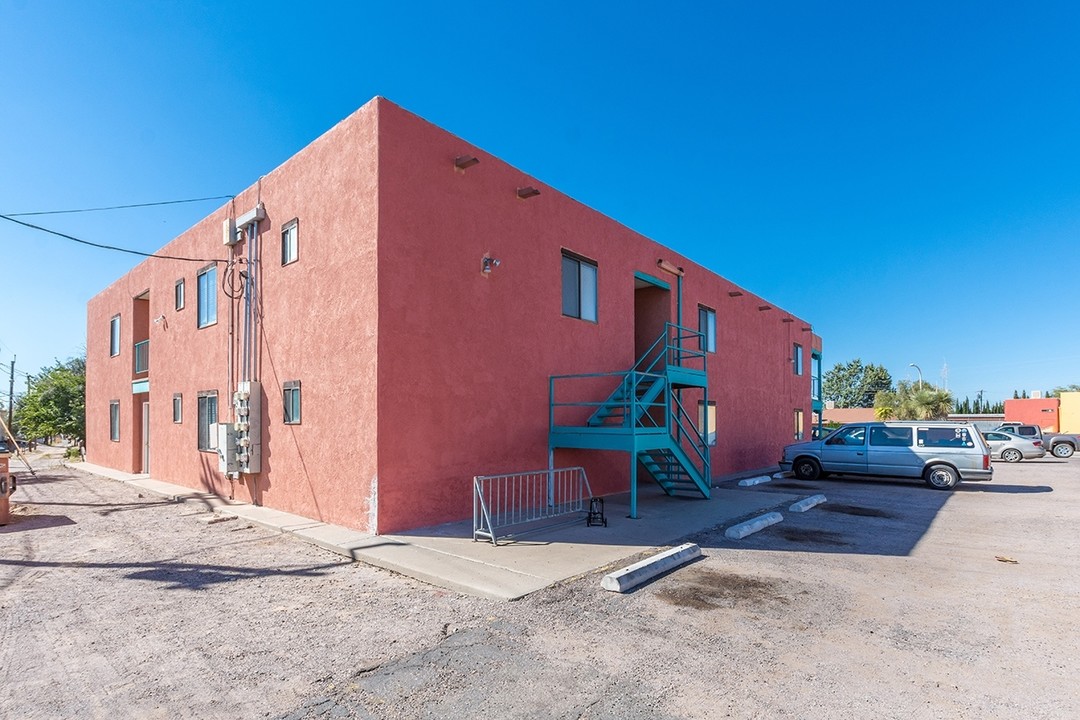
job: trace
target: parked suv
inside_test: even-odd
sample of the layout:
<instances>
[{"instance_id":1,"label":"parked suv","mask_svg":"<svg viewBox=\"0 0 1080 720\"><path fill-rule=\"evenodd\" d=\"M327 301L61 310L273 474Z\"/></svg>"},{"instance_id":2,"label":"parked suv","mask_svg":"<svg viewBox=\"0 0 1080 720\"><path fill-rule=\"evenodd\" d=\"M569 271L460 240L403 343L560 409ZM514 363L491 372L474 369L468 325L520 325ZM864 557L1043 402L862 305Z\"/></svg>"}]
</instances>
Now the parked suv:
<instances>
[{"instance_id":1,"label":"parked suv","mask_svg":"<svg viewBox=\"0 0 1080 720\"><path fill-rule=\"evenodd\" d=\"M934 489L949 490L961 481L987 481L992 479L993 470L990 463L990 449L980 432L972 423L917 421L847 423L823 440L795 443L784 448L780 464L781 470L793 472L797 479L812 480L831 474L869 475L891 477L921 478Z\"/></svg>"}]
</instances>

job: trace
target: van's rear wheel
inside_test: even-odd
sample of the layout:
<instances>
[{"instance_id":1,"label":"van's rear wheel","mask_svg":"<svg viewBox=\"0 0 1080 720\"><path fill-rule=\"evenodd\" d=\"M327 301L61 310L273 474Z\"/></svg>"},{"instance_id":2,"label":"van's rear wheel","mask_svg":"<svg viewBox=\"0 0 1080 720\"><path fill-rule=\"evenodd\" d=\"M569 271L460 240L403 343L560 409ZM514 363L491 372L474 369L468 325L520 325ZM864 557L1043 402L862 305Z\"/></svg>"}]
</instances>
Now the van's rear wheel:
<instances>
[{"instance_id":1,"label":"van's rear wheel","mask_svg":"<svg viewBox=\"0 0 1080 720\"><path fill-rule=\"evenodd\" d=\"M816 480L821 474L821 468L818 462L812 458L800 458L794 463L793 470L794 475L798 480L811 481Z\"/></svg>"},{"instance_id":2,"label":"van's rear wheel","mask_svg":"<svg viewBox=\"0 0 1080 720\"><path fill-rule=\"evenodd\" d=\"M939 464L928 467L924 472L924 479L927 484L935 489L944 490L950 490L958 484L959 478L956 470L949 466Z\"/></svg>"}]
</instances>

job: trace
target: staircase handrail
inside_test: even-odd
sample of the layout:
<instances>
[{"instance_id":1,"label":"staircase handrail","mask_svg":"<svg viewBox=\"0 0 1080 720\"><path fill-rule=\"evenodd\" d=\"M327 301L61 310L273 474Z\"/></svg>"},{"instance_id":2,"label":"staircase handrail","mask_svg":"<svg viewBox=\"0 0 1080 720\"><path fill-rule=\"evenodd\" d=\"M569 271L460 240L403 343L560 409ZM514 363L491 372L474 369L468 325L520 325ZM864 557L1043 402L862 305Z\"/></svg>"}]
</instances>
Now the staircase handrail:
<instances>
[{"instance_id":1,"label":"staircase handrail","mask_svg":"<svg viewBox=\"0 0 1080 720\"><path fill-rule=\"evenodd\" d=\"M606 395L604 399L597 401L556 402L555 397L556 381L619 377L624 388L624 398L623 407L632 412L627 414L628 417L635 417L636 426L647 426L641 423L641 418L648 416L647 408L666 408L666 400L643 403L637 399L636 389L646 377L667 384L667 379L664 375L631 370L626 372L590 373L549 376L549 431L556 426L554 417L556 408L577 407L584 407L598 409L609 404L610 394ZM662 427L655 421L651 427ZM635 412L638 407L645 408L639 413ZM666 394L661 390L660 397Z\"/></svg>"},{"instance_id":2,"label":"staircase handrail","mask_svg":"<svg viewBox=\"0 0 1080 720\"><path fill-rule=\"evenodd\" d=\"M673 421L684 434L691 440L690 444L702 465L702 473L708 481L708 470L709 466L707 444L707 440L690 419L689 415L677 395L672 394L673 405L671 414ZM687 423L683 423L683 418L687 418Z\"/></svg>"},{"instance_id":3,"label":"staircase handrail","mask_svg":"<svg viewBox=\"0 0 1080 720\"><path fill-rule=\"evenodd\" d=\"M703 362L706 355L705 351L700 350L700 342L703 337L703 333L671 322L666 322L663 332L639 358L632 369L636 371L653 372L661 358L665 358L665 363L681 367L685 366L687 359L701 358ZM697 340L698 348L684 346L684 340ZM662 342L665 348L662 353L658 352L649 360ZM668 360L670 354L672 360ZM647 367L641 368L647 363Z\"/></svg>"}]
</instances>

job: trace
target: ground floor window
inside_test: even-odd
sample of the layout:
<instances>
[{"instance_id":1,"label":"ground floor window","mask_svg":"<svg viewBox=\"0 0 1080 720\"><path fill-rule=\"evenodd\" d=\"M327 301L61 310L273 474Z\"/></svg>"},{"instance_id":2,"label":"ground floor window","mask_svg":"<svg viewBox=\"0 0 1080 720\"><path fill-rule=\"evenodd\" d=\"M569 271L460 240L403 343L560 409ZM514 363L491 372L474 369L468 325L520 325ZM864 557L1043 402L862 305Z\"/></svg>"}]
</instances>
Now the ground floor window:
<instances>
[{"instance_id":1,"label":"ground floor window","mask_svg":"<svg viewBox=\"0 0 1080 720\"><path fill-rule=\"evenodd\" d=\"M804 411L801 409L794 409L794 440L803 440L805 435L804 432Z\"/></svg>"},{"instance_id":2,"label":"ground floor window","mask_svg":"<svg viewBox=\"0 0 1080 720\"><path fill-rule=\"evenodd\" d=\"M119 400L114 400L109 403L110 421L110 440L119 442L120 437L120 405Z\"/></svg>"},{"instance_id":3,"label":"ground floor window","mask_svg":"<svg viewBox=\"0 0 1080 720\"><path fill-rule=\"evenodd\" d=\"M202 451L216 451L217 447L216 426L218 419L218 403L217 390L211 391L199 391L198 396L198 449Z\"/></svg>"},{"instance_id":4,"label":"ground floor window","mask_svg":"<svg viewBox=\"0 0 1080 720\"><path fill-rule=\"evenodd\" d=\"M716 446L716 401L708 401L707 409L704 401L698 401L698 426L705 438L708 446Z\"/></svg>"},{"instance_id":5,"label":"ground floor window","mask_svg":"<svg viewBox=\"0 0 1080 720\"><path fill-rule=\"evenodd\" d=\"M300 424L301 420L301 387L299 381L288 381L283 384L283 390L284 424Z\"/></svg>"}]
</instances>

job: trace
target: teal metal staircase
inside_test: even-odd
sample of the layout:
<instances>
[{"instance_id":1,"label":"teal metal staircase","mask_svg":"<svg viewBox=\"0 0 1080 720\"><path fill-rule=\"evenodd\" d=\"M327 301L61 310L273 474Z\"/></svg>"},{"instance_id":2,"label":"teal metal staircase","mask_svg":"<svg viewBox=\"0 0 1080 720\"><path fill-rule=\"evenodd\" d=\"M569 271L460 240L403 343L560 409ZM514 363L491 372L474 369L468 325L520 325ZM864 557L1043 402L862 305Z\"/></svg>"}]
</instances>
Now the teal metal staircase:
<instances>
[{"instance_id":1,"label":"teal metal staircase","mask_svg":"<svg viewBox=\"0 0 1080 720\"><path fill-rule=\"evenodd\" d=\"M706 405L708 393L704 351L700 350L700 333L668 322L661 335L630 370L626 372L554 376L549 381L549 447L625 451L631 454L631 516L636 518L636 476L639 465L670 495L688 492L708 498L710 494L710 466L705 434L681 402L682 389L700 389Z\"/></svg>"}]
</instances>

